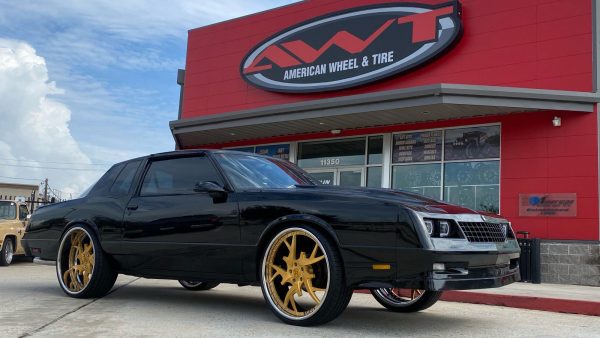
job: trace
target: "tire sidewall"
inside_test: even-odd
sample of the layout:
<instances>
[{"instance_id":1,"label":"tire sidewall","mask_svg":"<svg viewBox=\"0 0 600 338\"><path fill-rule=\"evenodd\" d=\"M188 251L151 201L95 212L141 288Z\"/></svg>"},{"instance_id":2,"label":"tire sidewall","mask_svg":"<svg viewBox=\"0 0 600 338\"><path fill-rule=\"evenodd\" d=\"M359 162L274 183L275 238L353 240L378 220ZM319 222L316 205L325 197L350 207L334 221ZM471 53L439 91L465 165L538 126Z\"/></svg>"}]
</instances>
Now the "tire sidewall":
<instances>
[{"instance_id":1,"label":"tire sidewall","mask_svg":"<svg viewBox=\"0 0 600 338\"><path fill-rule=\"evenodd\" d=\"M441 296L443 292L441 291L433 291L425 290L423 294L415 301L411 302L412 303L402 305L389 300L384 296L378 293L376 289L372 289L371 293L376 300L383 306L392 311L397 312L417 312L428 308L437 302Z\"/></svg>"},{"instance_id":2,"label":"tire sidewall","mask_svg":"<svg viewBox=\"0 0 600 338\"><path fill-rule=\"evenodd\" d=\"M7 266L11 264L13 259L14 259L14 254L13 241L11 238L6 238L4 242L0 251L0 266ZM6 254L9 249L13 252L13 254L9 260L6 260Z\"/></svg>"}]
</instances>

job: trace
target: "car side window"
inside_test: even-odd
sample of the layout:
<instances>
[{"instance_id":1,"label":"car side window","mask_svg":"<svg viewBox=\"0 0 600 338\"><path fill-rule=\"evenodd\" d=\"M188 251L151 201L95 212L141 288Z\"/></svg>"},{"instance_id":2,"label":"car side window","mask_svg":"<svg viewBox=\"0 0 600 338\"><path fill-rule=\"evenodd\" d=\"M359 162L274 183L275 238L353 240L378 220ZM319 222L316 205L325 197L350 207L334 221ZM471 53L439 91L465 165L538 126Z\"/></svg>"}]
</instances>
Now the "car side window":
<instances>
[{"instance_id":1,"label":"car side window","mask_svg":"<svg viewBox=\"0 0 600 338\"><path fill-rule=\"evenodd\" d=\"M140 192L140 196L151 195L193 194L196 186L202 182L211 181L223 186L222 180L210 159L205 156L196 156L153 161L144 178Z\"/></svg>"},{"instance_id":2,"label":"car side window","mask_svg":"<svg viewBox=\"0 0 600 338\"><path fill-rule=\"evenodd\" d=\"M114 196L118 196L127 195L132 185L135 174L136 173L141 161L134 161L128 163L119 174L110 189L110 195Z\"/></svg>"},{"instance_id":3,"label":"car side window","mask_svg":"<svg viewBox=\"0 0 600 338\"><path fill-rule=\"evenodd\" d=\"M125 165L125 163L121 163L115 165L108 170L98 181L93 187L87 196L104 196L109 193L109 190L116 178L119 173L121 172Z\"/></svg>"},{"instance_id":4,"label":"car side window","mask_svg":"<svg viewBox=\"0 0 600 338\"><path fill-rule=\"evenodd\" d=\"M29 214L28 209L25 205L20 205L19 208L19 218L20 220L24 220L26 219L28 214Z\"/></svg>"}]
</instances>

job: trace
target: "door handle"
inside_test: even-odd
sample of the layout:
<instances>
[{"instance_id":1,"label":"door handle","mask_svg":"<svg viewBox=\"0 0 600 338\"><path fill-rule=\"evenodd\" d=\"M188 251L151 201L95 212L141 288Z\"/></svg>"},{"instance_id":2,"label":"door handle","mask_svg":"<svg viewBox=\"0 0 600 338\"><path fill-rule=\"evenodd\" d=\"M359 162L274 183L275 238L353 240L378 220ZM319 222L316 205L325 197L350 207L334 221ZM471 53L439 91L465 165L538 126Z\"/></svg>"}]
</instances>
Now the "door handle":
<instances>
[{"instance_id":1,"label":"door handle","mask_svg":"<svg viewBox=\"0 0 600 338\"><path fill-rule=\"evenodd\" d=\"M127 210L136 210L138 209L138 205L128 205L127 208Z\"/></svg>"}]
</instances>

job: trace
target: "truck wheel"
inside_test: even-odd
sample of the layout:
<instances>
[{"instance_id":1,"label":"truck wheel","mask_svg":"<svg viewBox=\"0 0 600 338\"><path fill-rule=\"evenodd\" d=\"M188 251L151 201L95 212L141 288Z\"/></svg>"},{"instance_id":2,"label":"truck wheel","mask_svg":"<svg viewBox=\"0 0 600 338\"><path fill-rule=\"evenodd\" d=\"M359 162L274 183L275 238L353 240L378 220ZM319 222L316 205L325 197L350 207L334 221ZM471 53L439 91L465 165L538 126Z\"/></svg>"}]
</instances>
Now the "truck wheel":
<instances>
[{"instance_id":1,"label":"truck wheel","mask_svg":"<svg viewBox=\"0 0 600 338\"><path fill-rule=\"evenodd\" d=\"M427 309L436 303L440 298L443 292L439 291L431 291L412 289L386 288L382 288L378 289L372 289L371 292L375 299L382 305L388 309L395 312L416 312Z\"/></svg>"},{"instance_id":2,"label":"truck wheel","mask_svg":"<svg viewBox=\"0 0 600 338\"><path fill-rule=\"evenodd\" d=\"M285 323L301 326L309 326L318 325L331 321L340 315L347 306L352 295L353 288L346 286L343 266L340 255L331 242L318 231L308 226L301 225L294 227L290 227L282 230L274 236L263 255L260 275L262 291L267 303L276 316Z\"/></svg>"},{"instance_id":3,"label":"truck wheel","mask_svg":"<svg viewBox=\"0 0 600 338\"><path fill-rule=\"evenodd\" d=\"M58 252L56 267L58 280L61 287L66 294L75 298L94 298L101 297L108 293L114 284L118 274L113 270L108 261L107 257L101 249L100 244L93 231L88 227L84 225L76 225L68 229L62 238Z\"/></svg>"},{"instance_id":4,"label":"truck wheel","mask_svg":"<svg viewBox=\"0 0 600 338\"><path fill-rule=\"evenodd\" d=\"M7 266L11 264L13 259L14 249L14 247L12 239L8 238L4 241L2 248L0 252L0 266Z\"/></svg>"},{"instance_id":5,"label":"truck wheel","mask_svg":"<svg viewBox=\"0 0 600 338\"><path fill-rule=\"evenodd\" d=\"M213 282L190 281L188 280L179 280L179 283L185 288L189 290L196 291L203 291L212 289L219 285L219 283Z\"/></svg>"}]
</instances>

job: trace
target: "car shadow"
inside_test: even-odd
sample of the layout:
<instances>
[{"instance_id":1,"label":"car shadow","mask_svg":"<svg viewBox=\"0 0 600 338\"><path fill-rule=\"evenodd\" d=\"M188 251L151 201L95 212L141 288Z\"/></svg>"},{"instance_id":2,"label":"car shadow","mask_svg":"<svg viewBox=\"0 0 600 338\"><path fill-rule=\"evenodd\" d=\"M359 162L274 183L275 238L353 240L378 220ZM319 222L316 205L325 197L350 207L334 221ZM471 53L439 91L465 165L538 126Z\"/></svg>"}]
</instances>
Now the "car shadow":
<instances>
[{"instance_id":1,"label":"car shadow","mask_svg":"<svg viewBox=\"0 0 600 338\"><path fill-rule=\"evenodd\" d=\"M255 321L262 321L284 325L272 313L261 294L254 291L246 294L238 292L228 293L231 289L223 288L218 288L208 291L189 291L179 287L172 287L141 285L134 284L114 292L105 300L118 301L139 302L141 306L148 301L159 307L172 307L194 311L211 311L229 314L232 319L239 318ZM382 328L387 328L396 335L427 330L433 335L443 335L444 331L457 325L465 325L469 326L482 325L481 319L475 320L453 313L436 313L429 311L414 313L396 313L386 310L378 304L370 305L356 302L352 302L339 318L326 325L318 327L320 336L328 330L337 331L341 329L362 332L381 332ZM317 328L305 328L307 334Z\"/></svg>"}]
</instances>

